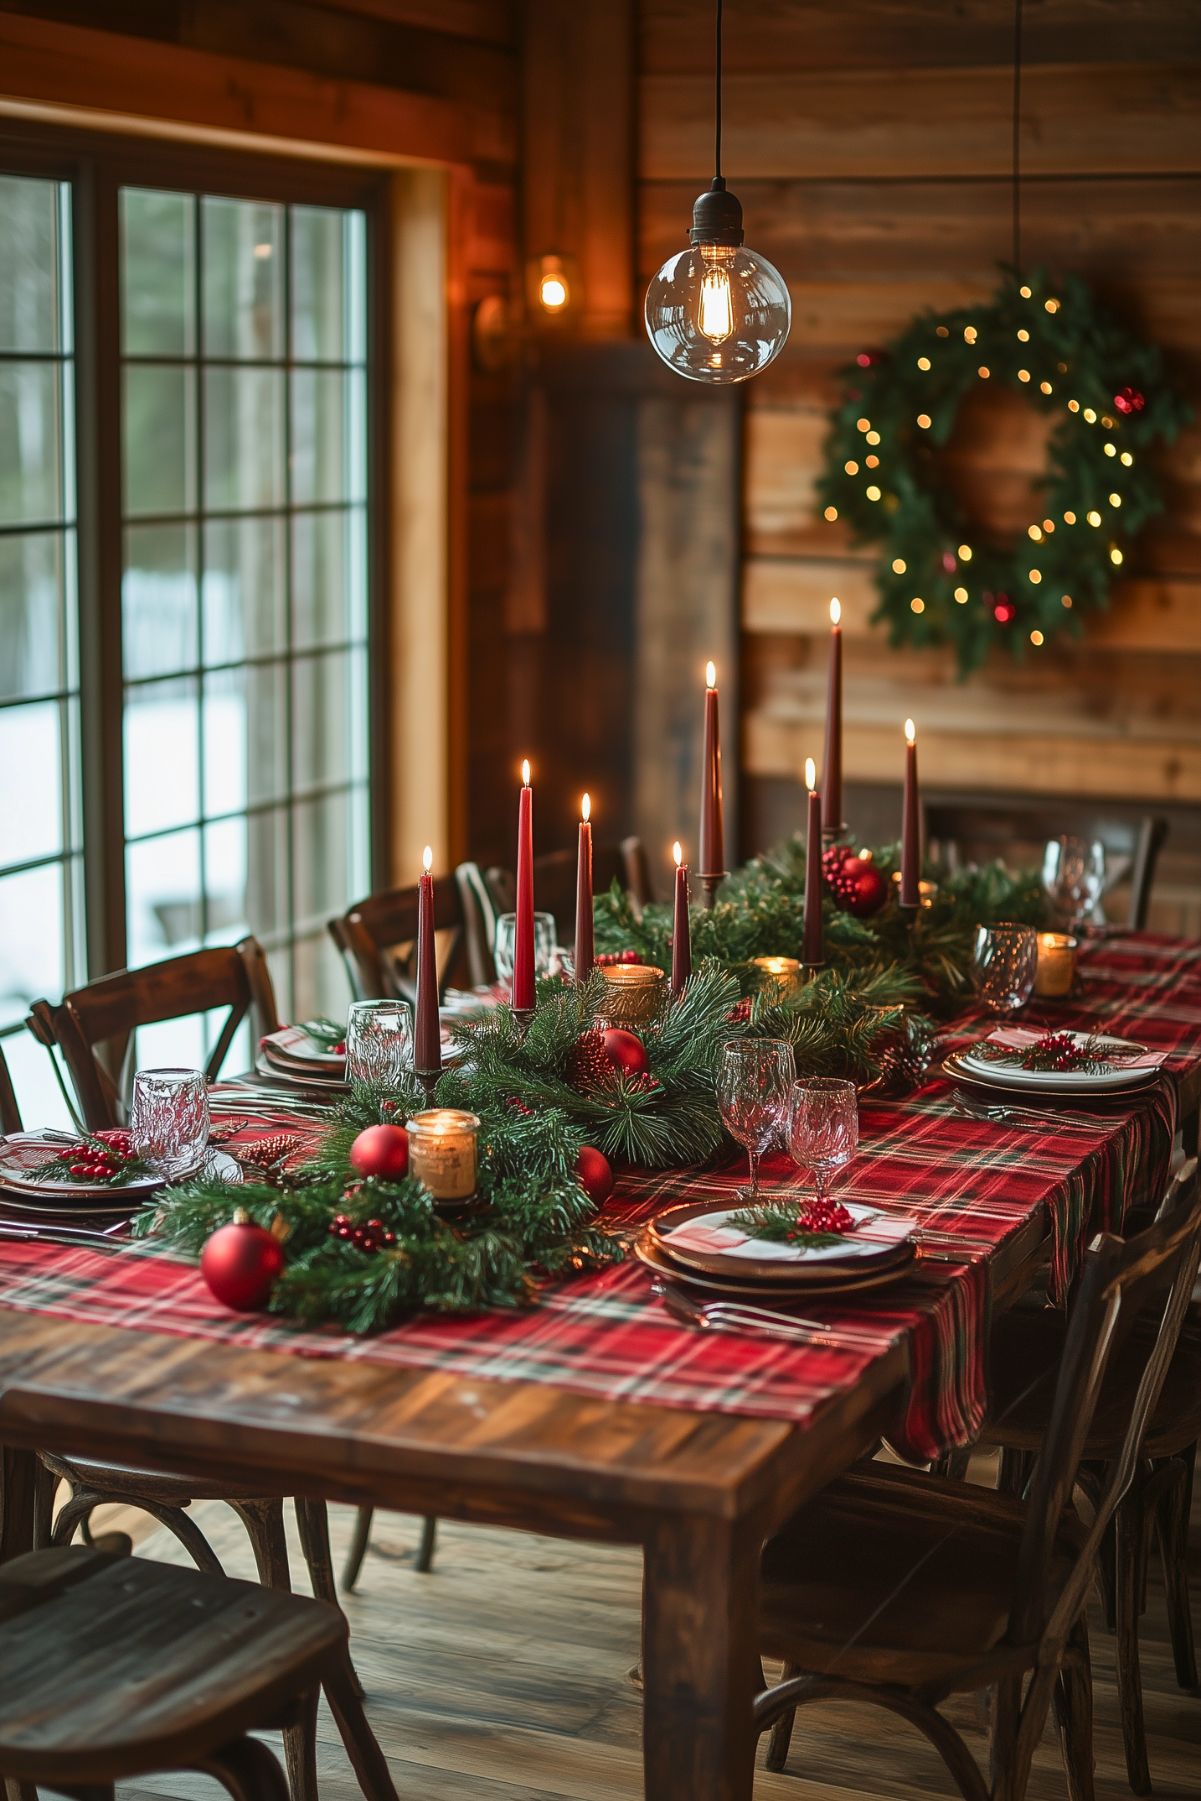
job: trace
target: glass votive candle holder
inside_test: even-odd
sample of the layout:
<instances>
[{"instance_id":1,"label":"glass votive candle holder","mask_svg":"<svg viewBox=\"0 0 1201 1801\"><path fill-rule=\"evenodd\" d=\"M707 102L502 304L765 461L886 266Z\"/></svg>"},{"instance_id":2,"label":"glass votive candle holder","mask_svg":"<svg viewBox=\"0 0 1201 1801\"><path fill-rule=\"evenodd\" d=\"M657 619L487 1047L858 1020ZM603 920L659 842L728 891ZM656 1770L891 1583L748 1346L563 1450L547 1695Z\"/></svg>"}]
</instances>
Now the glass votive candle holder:
<instances>
[{"instance_id":1,"label":"glass votive candle holder","mask_svg":"<svg viewBox=\"0 0 1201 1801\"><path fill-rule=\"evenodd\" d=\"M781 998L796 992L802 984L802 966L799 960L790 956L765 955L752 958L753 967L760 971L764 979L763 986L767 987L769 983L774 984Z\"/></svg>"},{"instance_id":2,"label":"glass votive candle holder","mask_svg":"<svg viewBox=\"0 0 1201 1801\"><path fill-rule=\"evenodd\" d=\"M480 1118L472 1113L454 1108L434 1108L417 1113L406 1122L409 1139L409 1173L425 1186L435 1201L462 1201L475 1195L477 1184L477 1149Z\"/></svg>"},{"instance_id":3,"label":"glass votive candle holder","mask_svg":"<svg viewBox=\"0 0 1201 1801\"><path fill-rule=\"evenodd\" d=\"M1075 986L1077 967L1078 940L1070 934L1058 932L1040 932L1037 936L1037 959L1034 992L1040 998L1061 998L1070 994Z\"/></svg>"},{"instance_id":4,"label":"glass votive candle holder","mask_svg":"<svg viewBox=\"0 0 1201 1801\"><path fill-rule=\"evenodd\" d=\"M626 1025L644 1023L654 1018L661 1010L666 984L665 972L655 965L621 964L601 968L606 984L599 1011L609 1025Z\"/></svg>"},{"instance_id":5,"label":"glass votive candle holder","mask_svg":"<svg viewBox=\"0 0 1201 1801\"><path fill-rule=\"evenodd\" d=\"M934 901L939 891L939 884L933 880L923 879L919 881L919 904L921 908L927 909L933 906ZM894 900L899 897L901 874L900 870L894 870L891 877L894 893Z\"/></svg>"}]
</instances>

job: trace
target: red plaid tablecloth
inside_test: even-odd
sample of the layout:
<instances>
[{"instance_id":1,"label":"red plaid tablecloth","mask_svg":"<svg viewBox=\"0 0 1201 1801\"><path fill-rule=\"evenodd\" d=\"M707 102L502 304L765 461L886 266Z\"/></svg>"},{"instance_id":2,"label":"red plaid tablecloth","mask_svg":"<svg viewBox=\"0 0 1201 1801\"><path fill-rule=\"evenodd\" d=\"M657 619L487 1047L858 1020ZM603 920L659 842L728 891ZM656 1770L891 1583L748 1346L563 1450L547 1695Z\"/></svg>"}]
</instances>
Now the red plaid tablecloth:
<instances>
[{"instance_id":1,"label":"red plaid tablecloth","mask_svg":"<svg viewBox=\"0 0 1201 1801\"><path fill-rule=\"evenodd\" d=\"M803 1346L760 1335L694 1330L674 1322L651 1293L644 1270L633 1264L546 1289L533 1309L458 1319L424 1317L374 1339L295 1329L271 1317L230 1315L213 1301L194 1268L144 1243L112 1254L34 1244L0 1243L0 1306L42 1311L88 1323L186 1335L308 1356L334 1356L471 1377L544 1382L606 1398L808 1422L899 1338L907 1344L910 1373L908 1406L897 1440L907 1455L926 1460L971 1439L984 1415L990 1261L1032 1214L1050 1226L1053 1288L1062 1294L1089 1234L1100 1226L1119 1226L1131 1205L1153 1203L1165 1183L1175 1121L1175 1078L1201 1063L1201 945L1143 937L1106 942L1089 949L1085 998L1044 1015L1056 1025L1102 1025L1169 1052L1168 1076L1146 1100L1107 1110L1086 1127L1012 1128L964 1118L951 1111L946 1081L938 1078L904 1101L864 1103L860 1154L842 1184L856 1199L916 1214L939 1254L888 1290L809 1305L830 1328L830 1345ZM742 1177L740 1164L702 1170L626 1174L609 1212L614 1223L633 1224L672 1201L727 1195ZM800 1188L799 1172L780 1157L764 1168L767 1183ZM966 1017L952 1035L953 1042L981 1029ZM243 1138L269 1130L259 1121Z\"/></svg>"}]
</instances>

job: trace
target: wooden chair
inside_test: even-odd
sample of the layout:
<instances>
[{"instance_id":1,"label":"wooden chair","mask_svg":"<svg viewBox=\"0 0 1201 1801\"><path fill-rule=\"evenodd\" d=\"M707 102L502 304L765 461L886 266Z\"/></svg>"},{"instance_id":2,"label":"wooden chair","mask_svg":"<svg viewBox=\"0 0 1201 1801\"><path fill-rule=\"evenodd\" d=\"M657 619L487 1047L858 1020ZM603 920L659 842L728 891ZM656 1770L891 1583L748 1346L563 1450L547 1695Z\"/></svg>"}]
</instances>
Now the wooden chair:
<instances>
[{"instance_id":1,"label":"wooden chair","mask_svg":"<svg viewBox=\"0 0 1201 1801\"><path fill-rule=\"evenodd\" d=\"M1137 821L1124 819L1099 805L1082 805L1078 800L1034 808L988 796L964 796L942 799L926 799L924 807L927 850L935 860L952 869L971 862L987 862L999 858L1010 863L1040 860L1044 844L1066 832L1104 845L1117 885L1129 882L1129 903L1124 924L1131 931L1145 928L1159 853L1168 834L1168 822L1162 817L1148 815Z\"/></svg>"},{"instance_id":2,"label":"wooden chair","mask_svg":"<svg viewBox=\"0 0 1201 1801\"><path fill-rule=\"evenodd\" d=\"M7 1134L22 1130L22 1120L11 1076L3 1050L0 1043L0 1133Z\"/></svg>"},{"instance_id":3,"label":"wooden chair","mask_svg":"<svg viewBox=\"0 0 1201 1801\"><path fill-rule=\"evenodd\" d=\"M872 1702L907 1720L931 1741L967 1801L1021 1801L1049 1706L1056 1705L1071 1801L1092 1801L1093 1760L1086 1604L1103 1535L1134 1473L1144 1433L1175 1351L1198 1264L1201 1203L1193 1194L1128 1243L1103 1235L1088 1250L1066 1332L1047 1430L1024 1499L925 1473L871 1463L835 1482L768 1541L762 1556L760 1643L764 1654L785 1660L784 1681L757 1696L754 1715L760 1731L773 1726L768 1767L783 1768L795 1709L808 1701L835 1698ZM1096 1492L1096 1515L1086 1526L1070 1511L1072 1493L1106 1377L1119 1345L1132 1374L1134 1402L1114 1461ZM986 1780L959 1733L938 1708L948 1695L994 1689L990 1778Z\"/></svg>"},{"instance_id":4,"label":"wooden chair","mask_svg":"<svg viewBox=\"0 0 1201 1801\"><path fill-rule=\"evenodd\" d=\"M574 938L577 855L575 848L545 854L534 859L534 886L537 908L555 916L558 942L570 948ZM595 846L593 854L593 885L596 896L605 893L616 879L639 907L651 900L649 868L642 840L631 835L618 846ZM509 869L492 866L484 877L497 914L513 910L515 902L515 877Z\"/></svg>"},{"instance_id":5,"label":"wooden chair","mask_svg":"<svg viewBox=\"0 0 1201 1801\"><path fill-rule=\"evenodd\" d=\"M417 921L419 888L415 886L375 894L355 904L343 915L328 922L328 929L343 958L355 1000L389 998L415 1002ZM466 966L463 905L458 883L449 876L435 881L434 931L448 938L440 962L440 993L449 982L461 982Z\"/></svg>"},{"instance_id":6,"label":"wooden chair","mask_svg":"<svg viewBox=\"0 0 1201 1801\"><path fill-rule=\"evenodd\" d=\"M204 949L136 969L109 975L65 995L57 1006L41 999L33 1003L28 1024L35 1037L54 1054L56 1046L68 1069L85 1126L91 1131L123 1124L137 1028L226 1007L229 1011L204 1070L210 1081L218 1075L241 1021L249 1016L256 1039L279 1028L279 1022L265 953L255 938L248 936L233 946Z\"/></svg>"},{"instance_id":7,"label":"wooden chair","mask_svg":"<svg viewBox=\"0 0 1201 1801\"><path fill-rule=\"evenodd\" d=\"M387 1766L360 1704L349 1661L346 1621L336 1606L144 1559L119 1558L77 1547L33 1552L0 1567L0 1764L10 1801L36 1801L39 1784L80 1801L114 1801L114 1784L170 1771L205 1773L219 1781L236 1801L286 1801L288 1792L276 1758L249 1733L285 1727L310 1745L305 1791L316 1795L315 1722L319 1692L323 1687L366 1801L397 1801Z\"/></svg>"}]
</instances>

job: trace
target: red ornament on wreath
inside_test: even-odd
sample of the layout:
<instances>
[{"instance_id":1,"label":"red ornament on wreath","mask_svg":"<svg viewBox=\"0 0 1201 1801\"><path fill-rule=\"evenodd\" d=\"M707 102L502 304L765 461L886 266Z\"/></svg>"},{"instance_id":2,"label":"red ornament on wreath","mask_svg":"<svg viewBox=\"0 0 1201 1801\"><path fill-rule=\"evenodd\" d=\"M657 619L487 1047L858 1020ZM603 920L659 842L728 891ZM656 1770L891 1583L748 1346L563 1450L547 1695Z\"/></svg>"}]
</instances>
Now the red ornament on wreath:
<instances>
[{"instance_id":1,"label":"red ornament on wreath","mask_svg":"<svg viewBox=\"0 0 1201 1801\"><path fill-rule=\"evenodd\" d=\"M645 1045L636 1034L623 1028L611 1027L603 1032L603 1046L611 1067L628 1076L637 1076L647 1073L649 1066L649 1060Z\"/></svg>"},{"instance_id":2,"label":"red ornament on wreath","mask_svg":"<svg viewBox=\"0 0 1201 1801\"><path fill-rule=\"evenodd\" d=\"M366 1129L357 1135L350 1148L349 1160L353 1168L363 1177L395 1182L404 1178L409 1169L409 1135L403 1127L392 1125L376 1125Z\"/></svg>"},{"instance_id":3,"label":"red ornament on wreath","mask_svg":"<svg viewBox=\"0 0 1201 1801\"><path fill-rule=\"evenodd\" d=\"M835 845L827 848L822 855L823 875L833 898L841 909L858 918L870 917L881 910L887 898L889 886L873 859L862 857L849 845Z\"/></svg>"},{"instance_id":4,"label":"red ornament on wreath","mask_svg":"<svg viewBox=\"0 0 1201 1801\"><path fill-rule=\"evenodd\" d=\"M245 1213L239 1209L231 1223L220 1228L209 1237L201 1251L200 1266L202 1277L214 1297L233 1311L254 1311L263 1308L269 1300L272 1288L283 1268L284 1258L279 1240L269 1231L252 1223Z\"/></svg>"},{"instance_id":5,"label":"red ornament on wreath","mask_svg":"<svg viewBox=\"0 0 1201 1801\"><path fill-rule=\"evenodd\" d=\"M1125 385L1114 394L1114 408L1123 415L1128 416L1142 412L1146 404L1145 394L1131 386Z\"/></svg>"},{"instance_id":6,"label":"red ornament on wreath","mask_svg":"<svg viewBox=\"0 0 1201 1801\"><path fill-rule=\"evenodd\" d=\"M576 1174L581 1186L594 1205L599 1208L612 1194L614 1187L613 1171L606 1157L595 1147L585 1145L580 1148L577 1159Z\"/></svg>"}]
</instances>

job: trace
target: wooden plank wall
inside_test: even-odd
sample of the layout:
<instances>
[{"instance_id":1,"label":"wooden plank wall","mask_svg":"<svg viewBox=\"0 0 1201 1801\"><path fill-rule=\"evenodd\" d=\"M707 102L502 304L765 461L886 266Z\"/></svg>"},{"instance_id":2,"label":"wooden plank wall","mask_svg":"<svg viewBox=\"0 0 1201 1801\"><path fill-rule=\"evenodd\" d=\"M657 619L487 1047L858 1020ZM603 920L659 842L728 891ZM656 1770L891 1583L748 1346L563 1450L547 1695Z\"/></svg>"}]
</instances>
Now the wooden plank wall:
<instances>
[{"instance_id":1,"label":"wooden plank wall","mask_svg":"<svg viewBox=\"0 0 1201 1801\"><path fill-rule=\"evenodd\" d=\"M836 369L860 348L886 341L917 309L987 296L1009 244L1010 8L1001 0L729 0L726 9L726 175L745 207L748 240L781 268L793 292L793 335L777 366L749 385L743 513L744 849L789 826L799 760L820 748L828 597L841 596L847 630L846 769L871 815L871 786L897 777L901 715L921 720L925 777L948 789L1104 797L1169 811L1173 830L1158 896L1157 923L1201 932L1201 431L1195 423L1162 462L1170 511L1145 537L1107 617L1073 648L1047 648L1018 668L1004 658L961 685L946 654L893 652L867 621L874 601L868 561L814 506L814 483ZM1175 377L1195 401L1201 394L1201 12L1198 0L1027 0L1023 123L1025 260L1081 274L1167 351ZM638 269L642 281L684 237L691 201L711 173L711 0L639 0ZM987 524L1019 523L1021 500L1041 463L1039 422L1017 399L977 409L963 422L962 481Z\"/></svg>"}]
</instances>

